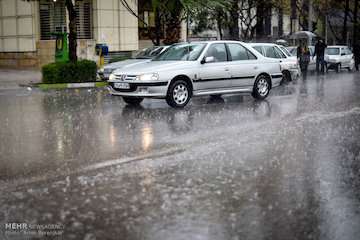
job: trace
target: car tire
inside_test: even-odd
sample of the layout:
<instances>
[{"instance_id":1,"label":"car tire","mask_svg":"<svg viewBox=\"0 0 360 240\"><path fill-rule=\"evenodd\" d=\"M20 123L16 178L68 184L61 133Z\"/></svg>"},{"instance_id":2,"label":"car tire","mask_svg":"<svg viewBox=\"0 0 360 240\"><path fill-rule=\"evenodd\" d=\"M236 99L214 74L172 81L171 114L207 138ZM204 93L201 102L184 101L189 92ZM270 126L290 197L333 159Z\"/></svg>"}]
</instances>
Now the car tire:
<instances>
[{"instance_id":1,"label":"car tire","mask_svg":"<svg viewBox=\"0 0 360 240\"><path fill-rule=\"evenodd\" d=\"M336 71L338 74L341 70L341 65L339 62L336 66Z\"/></svg>"},{"instance_id":2,"label":"car tire","mask_svg":"<svg viewBox=\"0 0 360 240\"><path fill-rule=\"evenodd\" d=\"M174 108L182 108L186 106L190 100L192 95L191 89L189 85L186 81L182 80L174 80L170 85L167 92L166 101L168 105Z\"/></svg>"},{"instance_id":3,"label":"car tire","mask_svg":"<svg viewBox=\"0 0 360 240\"><path fill-rule=\"evenodd\" d=\"M210 95L210 97L215 99L220 98L221 98L222 95L220 94L214 94Z\"/></svg>"},{"instance_id":4,"label":"car tire","mask_svg":"<svg viewBox=\"0 0 360 240\"><path fill-rule=\"evenodd\" d=\"M287 83L292 81L291 73L288 71L284 71L282 72L283 76L281 83L284 84L282 83Z\"/></svg>"},{"instance_id":5,"label":"car tire","mask_svg":"<svg viewBox=\"0 0 360 240\"><path fill-rule=\"evenodd\" d=\"M265 99L268 95L270 91L271 87L270 80L267 76L263 75L259 75L261 76L258 76L254 84L252 95L255 98L260 100Z\"/></svg>"},{"instance_id":6,"label":"car tire","mask_svg":"<svg viewBox=\"0 0 360 240\"><path fill-rule=\"evenodd\" d=\"M123 97L124 102L129 105L139 105L143 100L143 98L131 97Z\"/></svg>"}]
</instances>

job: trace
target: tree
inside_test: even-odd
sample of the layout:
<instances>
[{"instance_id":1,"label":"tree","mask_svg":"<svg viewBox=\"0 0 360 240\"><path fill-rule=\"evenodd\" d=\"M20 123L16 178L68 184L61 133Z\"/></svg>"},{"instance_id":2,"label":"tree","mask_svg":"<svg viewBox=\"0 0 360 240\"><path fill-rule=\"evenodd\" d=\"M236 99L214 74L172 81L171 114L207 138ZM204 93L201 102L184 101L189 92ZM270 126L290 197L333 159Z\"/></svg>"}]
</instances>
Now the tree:
<instances>
[{"instance_id":1,"label":"tree","mask_svg":"<svg viewBox=\"0 0 360 240\"><path fill-rule=\"evenodd\" d=\"M77 3L81 1L82 0L65 0L65 4L69 17L69 58L71 62L76 62L77 60L77 26L76 28L77 17L75 7ZM25 0L28 1L40 1L38 0Z\"/></svg>"},{"instance_id":2,"label":"tree","mask_svg":"<svg viewBox=\"0 0 360 240\"><path fill-rule=\"evenodd\" d=\"M353 33L353 44L357 43L358 41L358 36L357 31L359 26L358 21L358 12L359 4L359 0L355 0L354 7L354 16Z\"/></svg>"}]
</instances>

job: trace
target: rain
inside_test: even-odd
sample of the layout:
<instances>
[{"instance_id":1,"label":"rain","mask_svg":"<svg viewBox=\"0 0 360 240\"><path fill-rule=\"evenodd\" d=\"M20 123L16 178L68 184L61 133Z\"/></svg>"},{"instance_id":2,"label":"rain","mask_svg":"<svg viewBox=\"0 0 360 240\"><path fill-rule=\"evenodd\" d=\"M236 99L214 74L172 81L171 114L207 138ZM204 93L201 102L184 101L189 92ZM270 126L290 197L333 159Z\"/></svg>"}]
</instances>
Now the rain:
<instances>
[{"instance_id":1,"label":"rain","mask_svg":"<svg viewBox=\"0 0 360 240\"><path fill-rule=\"evenodd\" d=\"M105 88L56 90L42 91L36 88L0 89L0 223L55 224L61 233L61 239L145 239L149 240L168 239L178 240L189 239L230 240L255 239L358 239L360 235L360 92L359 73L332 72L325 75L309 74L301 79L284 84L274 89L266 100L258 101L247 95L230 95L219 98L203 97L195 98L182 110L172 109L162 100L147 99L139 106L128 106L118 97L110 96Z\"/></svg>"}]
</instances>

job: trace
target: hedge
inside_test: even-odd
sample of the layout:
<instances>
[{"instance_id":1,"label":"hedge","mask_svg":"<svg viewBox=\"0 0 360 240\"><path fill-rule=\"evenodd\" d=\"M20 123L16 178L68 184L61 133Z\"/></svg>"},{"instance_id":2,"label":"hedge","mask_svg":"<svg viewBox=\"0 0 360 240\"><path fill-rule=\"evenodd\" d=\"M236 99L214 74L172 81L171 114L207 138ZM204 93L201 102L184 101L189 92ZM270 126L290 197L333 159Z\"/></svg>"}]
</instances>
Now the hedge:
<instances>
[{"instance_id":1,"label":"hedge","mask_svg":"<svg viewBox=\"0 0 360 240\"><path fill-rule=\"evenodd\" d=\"M42 67L42 74L43 78L41 82L50 84L53 83L75 83L92 82L96 82L96 77L97 67L95 61L85 60L81 60L74 63L70 62L62 63L53 63L46 65Z\"/></svg>"}]
</instances>

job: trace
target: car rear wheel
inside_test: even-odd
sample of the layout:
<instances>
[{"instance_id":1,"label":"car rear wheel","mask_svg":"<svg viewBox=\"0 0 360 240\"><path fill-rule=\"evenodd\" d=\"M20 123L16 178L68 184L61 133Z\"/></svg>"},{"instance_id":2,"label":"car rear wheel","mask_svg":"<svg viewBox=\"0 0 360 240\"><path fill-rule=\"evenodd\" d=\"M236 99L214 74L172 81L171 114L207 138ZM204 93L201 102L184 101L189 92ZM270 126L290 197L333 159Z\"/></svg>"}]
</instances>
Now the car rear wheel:
<instances>
[{"instance_id":1,"label":"car rear wheel","mask_svg":"<svg viewBox=\"0 0 360 240\"><path fill-rule=\"evenodd\" d=\"M143 100L143 98L129 97L123 97L124 102L130 105L139 105Z\"/></svg>"},{"instance_id":2,"label":"car rear wheel","mask_svg":"<svg viewBox=\"0 0 360 240\"><path fill-rule=\"evenodd\" d=\"M269 93L270 91L270 82L269 78L263 75L260 75L256 80L254 84L252 95L254 98L259 99L265 99Z\"/></svg>"},{"instance_id":3,"label":"car rear wheel","mask_svg":"<svg viewBox=\"0 0 360 240\"><path fill-rule=\"evenodd\" d=\"M177 80L173 82L172 82L168 90L167 96L166 97L166 101L171 107L178 108L182 108L186 106L190 100L191 96L191 92L189 84L186 81L182 80Z\"/></svg>"}]
</instances>

